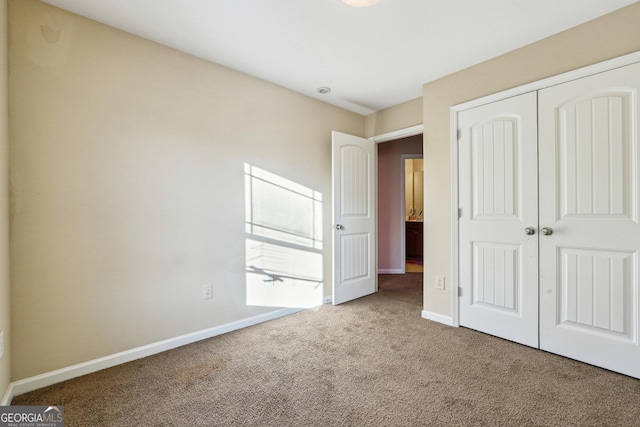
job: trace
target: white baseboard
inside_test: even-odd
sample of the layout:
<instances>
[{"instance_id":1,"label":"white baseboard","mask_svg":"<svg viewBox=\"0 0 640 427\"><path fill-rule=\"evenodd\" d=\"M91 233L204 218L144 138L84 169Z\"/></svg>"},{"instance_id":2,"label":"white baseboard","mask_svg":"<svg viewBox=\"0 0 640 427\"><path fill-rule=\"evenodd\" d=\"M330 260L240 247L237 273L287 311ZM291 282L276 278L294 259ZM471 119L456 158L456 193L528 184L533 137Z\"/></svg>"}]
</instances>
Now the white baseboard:
<instances>
[{"instance_id":1,"label":"white baseboard","mask_svg":"<svg viewBox=\"0 0 640 427\"><path fill-rule=\"evenodd\" d=\"M406 272L402 269L378 269L378 274L403 274Z\"/></svg>"},{"instance_id":2,"label":"white baseboard","mask_svg":"<svg viewBox=\"0 0 640 427\"><path fill-rule=\"evenodd\" d=\"M447 316L432 312L425 310L423 310L421 316L423 318L444 324L450 326L454 326L453 318L451 316Z\"/></svg>"},{"instance_id":3,"label":"white baseboard","mask_svg":"<svg viewBox=\"0 0 640 427\"><path fill-rule=\"evenodd\" d=\"M254 325L298 312L304 310L299 308L287 308L214 327L150 344L74 365L16 381L10 384L1 405L8 405L14 396L25 393L77 377L146 357L182 346Z\"/></svg>"},{"instance_id":4,"label":"white baseboard","mask_svg":"<svg viewBox=\"0 0 640 427\"><path fill-rule=\"evenodd\" d=\"M10 383L8 386L3 398L0 402L0 406L10 406L12 400L14 396L14 390L13 383Z\"/></svg>"}]
</instances>

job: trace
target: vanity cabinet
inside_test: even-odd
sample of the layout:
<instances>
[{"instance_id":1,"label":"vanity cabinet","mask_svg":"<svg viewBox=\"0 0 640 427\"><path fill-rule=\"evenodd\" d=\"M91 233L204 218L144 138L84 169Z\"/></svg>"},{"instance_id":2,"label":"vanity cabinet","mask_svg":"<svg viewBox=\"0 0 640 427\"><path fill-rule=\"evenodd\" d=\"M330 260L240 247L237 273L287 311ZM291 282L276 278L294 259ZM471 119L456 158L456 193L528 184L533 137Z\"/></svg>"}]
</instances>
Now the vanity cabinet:
<instances>
[{"instance_id":1,"label":"vanity cabinet","mask_svg":"<svg viewBox=\"0 0 640 427\"><path fill-rule=\"evenodd\" d=\"M406 221L406 259L422 260L423 256L423 222L419 221Z\"/></svg>"}]
</instances>

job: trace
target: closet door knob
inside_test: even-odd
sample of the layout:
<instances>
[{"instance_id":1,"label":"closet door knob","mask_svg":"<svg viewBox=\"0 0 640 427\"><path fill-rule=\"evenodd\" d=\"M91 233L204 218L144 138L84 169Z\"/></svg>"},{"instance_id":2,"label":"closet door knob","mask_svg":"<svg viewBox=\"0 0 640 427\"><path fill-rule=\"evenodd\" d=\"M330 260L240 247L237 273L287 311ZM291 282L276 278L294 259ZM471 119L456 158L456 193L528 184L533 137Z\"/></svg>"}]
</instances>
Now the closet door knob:
<instances>
[{"instance_id":1,"label":"closet door knob","mask_svg":"<svg viewBox=\"0 0 640 427\"><path fill-rule=\"evenodd\" d=\"M340 224L338 224L335 226L336 230L344 230L344 226Z\"/></svg>"},{"instance_id":2,"label":"closet door knob","mask_svg":"<svg viewBox=\"0 0 640 427\"><path fill-rule=\"evenodd\" d=\"M535 229L532 227L526 227L524 230L524 234L527 235L534 235L535 233Z\"/></svg>"},{"instance_id":3,"label":"closet door knob","mask_svg":"<svg viewBox=\"0 0 640 427\"><path fill-rule=\"evenodd\" d=\"M548 227L545 227L541 229L541 234L547 236L554 234L552 229Z\"/></svg>"}]
</instances>

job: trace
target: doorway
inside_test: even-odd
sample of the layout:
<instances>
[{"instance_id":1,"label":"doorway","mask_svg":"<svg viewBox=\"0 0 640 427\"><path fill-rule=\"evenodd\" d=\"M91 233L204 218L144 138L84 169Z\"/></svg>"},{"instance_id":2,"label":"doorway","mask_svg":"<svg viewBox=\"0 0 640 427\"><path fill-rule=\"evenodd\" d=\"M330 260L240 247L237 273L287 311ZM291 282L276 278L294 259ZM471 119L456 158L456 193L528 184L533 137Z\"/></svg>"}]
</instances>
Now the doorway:
<instances>
[{"instance_id":1,"label":"doorway","mask_svg":"<svg viewBox=\"0 0 640 427\"><path fill-rule=\"evenodd\" d=\"M404 236L406 219L404 189L404 164L396 160L389 162L389 167L381 167L378 156L380 143L396 140L401 141L386 145L396 152L399 148L400 157L404 152L402 142L413 142L415 155L422 152L422 124L409 128L369 138L369 141L359 137L338 132L332 132L332 194L334 209L333 216L333 261L334 279L332 293L333 305L381 290L379 286L380 275L386 273L398 273L405 274L405 255ZM400 255L401 267L395 271L380 271L379 262L380 242L386 239L380 237L379 231L396 231L402 244L398 246L383 245L394 260ZM417 296L422 296L423 273L411 273ZM382 226L379 221L379 213L387 206L401 214L383 215ZM355 219L364 220L371 225L361 229L354 223L346 223ZM384 188L394 189L382 197L376 182ZM366 281L366 286L361 289L353 284L360 284L362 280ZM380 171L391 174L386 178L379 175ZM403 203L389 202L388 198L398 199ZM387 222L400 224L400 227L388 226ZM347 194L352 190L358 192L351 195ZM398 157L392 154L387 160ZM372 289L368 286L374 278ZM360 196L365 191L367 195ZM388 182L389 186L383 185Z\"/></svg>"},{"instance_id":2,"label":"doorway","mask_svg":"<svg viewBox=\"0 0 640 427\"><path fill-rule=\"evenodd\" d=\"M406 137L387 140L378 144L378 274L389 274L422 273L422 243L416 239L422 240L422 226L421 215L424 208L415 204L422 201L423 187L423 178L422 171L415 170L413 159L422 159L422 133ZM407 243L411 244L408 251ZM413 196L417 193L418 197Z\"/></svg>"}]
</instances>

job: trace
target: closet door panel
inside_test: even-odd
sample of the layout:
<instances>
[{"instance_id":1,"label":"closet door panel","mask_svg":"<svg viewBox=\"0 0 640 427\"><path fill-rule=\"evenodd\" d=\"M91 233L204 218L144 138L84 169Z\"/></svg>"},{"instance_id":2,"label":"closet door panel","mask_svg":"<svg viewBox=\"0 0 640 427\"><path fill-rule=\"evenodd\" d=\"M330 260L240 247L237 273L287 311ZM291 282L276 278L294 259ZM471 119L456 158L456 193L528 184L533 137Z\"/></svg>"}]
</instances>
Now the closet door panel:
<instances>
[{"instance_id":1,"label":"closet door panel","mask_svg":"<svg viewBox=\"0 0 640 427\"><path fill-rule=\"evenodd\" d=\"M461 133L459 144L459 206L462 212L460 220L460 276L459 285L462 290L459 307L461 325L534 347L538 347L538 257L537 236L524 234L525 227L537 228L537 198L536 93L529 93L462 112L458 116Z\"/></svg>"},{"instance_id":2,"label":"closet door panel","mask_svg":"<svg viewBox=\"0 0 640 427\"><path fill-rule=\"evenodd\" d=\"M548 228L552 234L540 235L540 348L640 378L638 255L640 248L639 202L638 95L640 88L640 65L634 64L539 91L539 196L540 228Z\"/></svg>"}]
</instances>

